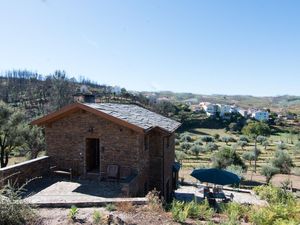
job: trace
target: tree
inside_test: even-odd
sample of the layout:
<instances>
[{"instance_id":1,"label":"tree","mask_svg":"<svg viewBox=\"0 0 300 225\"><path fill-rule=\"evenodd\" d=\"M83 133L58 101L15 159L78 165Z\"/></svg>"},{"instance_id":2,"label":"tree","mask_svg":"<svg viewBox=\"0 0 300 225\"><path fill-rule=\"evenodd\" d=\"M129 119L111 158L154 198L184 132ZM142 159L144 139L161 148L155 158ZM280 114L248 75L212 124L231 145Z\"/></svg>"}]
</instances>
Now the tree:
<instances>
[{"instance_id":1,"label":"tree","mask_svg":"<svg viewBox=\"0 0 300 225\"><path fill-rule=\"evenodd\" d=\"M25 116L22 112L15 110L14 109L3 102L0 102L0 167L2 168L7 166L9 158L9 154L15 149L23 144L23 140L24 140L22 136L25 125L24 121L25 117Z\"/></svg>"},{"instance_id":2,"label":"tree","mask_svg":"<svg viewBox=\"0 0 300 225\"><path fill-rule=\"evenodd\" d=\"M265 136L259 135L257 138L257 142L258 142L262 145L264 141L267 141L267 138Z\"/></svg>"},{"instance_id":3,"label":"tree","mask_svg":"<svg viewBox=\"0 0 300 225\"><path fill-rule=\"evenodd\" d=\"M241 135L239 138L240 141L244 141L248 143L249 142L249 138L248 140L247 136Z\"/></svg>"},{"instance_id":4,"label":"tree","mask_svg":"<svg viewBox=\"0 0 300 225\"><path fill-rule=\"evenodd\" d=\"M213 167L223 169L231 165L237 165L243 167L241 168L246 168L245 164L244 163L240 157L236 152L236 151L230 148L226 147L216 152L212 157Z\"/></svg>"},{"instance_id":5,"label":"tree","mask_svg":"<svg viewBox=\"0 0 300 225\"><path fill-rule=\"evenodd\" d=\"M295 155L296 155L300 154L300 142L297 142L294 147L293 150Z\"/></svg>"},{"instance_id":6,"label":"tree","mask_svg":"<svg viewBox=\"0 0 300 225\"><path fill-rule=\"evenodd\" d=\"M263 144L265 151L267 148L270 144L268 140L266 140L262 142L262 146Z\"/></svg>"},{"instance_id":7,"label":"tree","mask_svg":"<svg viewBox=\"0 0 300 225\"><path fill-rule=\"evenodd\" d=\"M214 139L217 140L220 138L220 135L217 133L213 135Z\"/></svg>"},{"instance_id":8,"label":"tree","mask_svg":"<svg viewBox=\"0 0 300 225\"><path fill-rule=\"evenodd\" d=\"M36 158L41 151L45 150L45 142L44 135L41 128L36 126L26 126L22 134L25 140L25 146L26 150L29 154L29 156L31 159Z\"/></svg>"},{"instance_id":9,"label":"tree","mask_svg":"<svg viewBox=\"0 0 300 225\"><path fill-rule=\"evenodd\" d=\"M211 151L218 150L218 145L214 143L210 142L212 143L208 143L205 147L207 151Z\"/></svg>"},{"instance_id":10,"label":"tree","mask_svg":"<svg viewBox=\"0 0 300 225\"><path fill-rule=\"evenodd\" d=\"M175 157L177 161L181 164L182 163L182 159L183 161L186 157L187 156L184 152L180 151L175 151Z\"/></svg>"},{"instance_id":11,"label":"tree","mask_svg":"<svg viewBox=\"0 0 300 225\"><path fill-rule=\"evenodd\" d=\"M250 151L252 152L247 152L243 153L242 158L247 161L249 161L249 165L251 166L253 160L254 161L255 160L255 156L254 152Z\"/></svg>"},{"instance_id":12,"label":"tree","mask_svg":"<svg viewBox=\"0 0 300 225\"><path fill-rule=\"evenodd\" d=\"M271 179L274 175L279 173L280 171L279 169L270 164L266 164L268 165L264 165L261 169L261 174L266 177L266 182L268 185Z\"/></svg>"},{"instance_id":13,"label":"tree","mask_svg":"<svg viewBox=\"0 0 300 225\"><path fill-rule=\"evenodd\" d=\"M271 161L271 163L272 165L280 170L280 173L287 174L289 174L291 171L291 167L295 166L294 165L291 157L286 150L277 150L275 153L274 157Z\"/></svg>"},{"instance_id":14,"label":"tree","mask_svg":"<svg viewBox=\"0 0 300 225\"><path fill-rule=\"evenodd\" d=\"M248 142L239 140L237 143L239 147L240 146L242 149L243 151L244 149L244 147L247 146Z\"/></svg>"},{"instance_id":15,"label":"tree","mask_svg":"<svg viewBox=\"0 0 300 225\"><path fill-rule=\"evenodd\" d=\"M196 144L197 145L193 145L190 149L190 150L193 154L197 156L198 159L199 155L200 151L201 153L202 147Z\"/></svg>"},{"instance_id":16,"label":"tree","mask_svg":"<svg viewBox=\"0 0 300 225\"><path fill-rule=\"evenodd\" d=\"M200 139L204 142L206 142L206 144L210 142L213 142L214 141L213 137L209 136L204 136Z\"/></svg>"},{"instance_id":17,"label":"tree","mask_svg":"<svg viewBox=\"0 0 300 225\"><path fill-rule=\"evenodd\" d=\"M226 136L225 136L221 138L222 141L226 143L227 146L229 141L230 141L230 137Z\"/></svg>"},{"instance_id":18,"label":"tree","mask_svg":"<svg viewBox=\"0 0 300 225\"><path fill-rule=\"evenodd\" d=\"M184 152L187 152L192 146L192 144L188 142L182 142L180 145L180 146Z\"/></svg>"},{"instance_id":19,"label":"tree","mask_svg":"<svg viewBox=\"0 0 300 225\"><path fill-rule=\"evenodd\" d=\"M270 135L270 131L271 133L269 126L266 124L267 123L254 121L247 124L242 130L243 134L248 136L254 140L255 146L255 155L257 156L255 160L255 165L254 170L256 173L256 164L258 156L259 155L257 149L257 137L260 136L266 136Z\"/></svg>"}]
</instances>

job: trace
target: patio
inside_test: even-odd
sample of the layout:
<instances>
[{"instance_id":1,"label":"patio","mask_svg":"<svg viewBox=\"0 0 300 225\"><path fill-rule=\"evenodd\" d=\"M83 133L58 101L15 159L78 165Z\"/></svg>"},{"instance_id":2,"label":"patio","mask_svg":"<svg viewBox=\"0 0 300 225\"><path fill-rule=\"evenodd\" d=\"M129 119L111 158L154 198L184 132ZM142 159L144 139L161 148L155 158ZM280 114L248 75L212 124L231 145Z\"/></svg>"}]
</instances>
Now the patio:
<instances>
[{"instance_id":1,"label":"patio","mask_svg":"<svg viewBox=\"0 0 300 225\"><path fill-rule=\"evenodd\" d=\"M267 204L267 202L263 200L261 200L254 194L250 192L240 192L234 189L230 190L226 188L226 190L223 190L224 194L227 196L233 195L233 202L236 202L242 204L260 205L262 206ZM180 186L175 192L175 198L179 200L186 201L191 201L195 199L199 202L203 201L204 199L204 195L200 190L200 189L194 186Z\"/></svg>"},{"instance_id":2,"label":"patio","mask_svg":"<svg viewBox=\"0 0 300 225\"><path fill-rule=\"evenodd\" d=\"M100 206L106 205L108 203L112 203L126 201L131 201L137 204L143 204L146 202L145 198L127 198L123 196L122 191L122 184L115 182L100 182L93 180L76 180L70 181L62 179L57 178L45 177L47 178L37 179L31 182L25 186L26 191L23 195L24 200L31 204L37 205L40 207L68 207L74 205L83 207Z\"/></svg>"}]
</instances>

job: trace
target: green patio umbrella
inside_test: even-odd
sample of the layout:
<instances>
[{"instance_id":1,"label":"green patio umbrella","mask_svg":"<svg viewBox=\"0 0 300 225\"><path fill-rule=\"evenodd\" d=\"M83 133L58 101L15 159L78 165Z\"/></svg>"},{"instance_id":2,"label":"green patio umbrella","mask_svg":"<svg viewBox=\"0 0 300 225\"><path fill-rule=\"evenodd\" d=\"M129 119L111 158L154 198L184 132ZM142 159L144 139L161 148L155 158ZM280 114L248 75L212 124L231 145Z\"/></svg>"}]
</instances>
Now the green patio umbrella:
<instances>
[{"instance_id":1,"label":"green patio umbrella","mask_svg":"<svg viewBox=\"0 0 300 225\"><path fill-rule=\"evenodd\" d=\"M239 176L235 174L225 170L213 168L208 168L210 169L195 169L190 175L202 182L213 183L213 184L224 185L235 184L235 185L239 184L241 179L240 178Z\"/></svg>"}]
</instances>

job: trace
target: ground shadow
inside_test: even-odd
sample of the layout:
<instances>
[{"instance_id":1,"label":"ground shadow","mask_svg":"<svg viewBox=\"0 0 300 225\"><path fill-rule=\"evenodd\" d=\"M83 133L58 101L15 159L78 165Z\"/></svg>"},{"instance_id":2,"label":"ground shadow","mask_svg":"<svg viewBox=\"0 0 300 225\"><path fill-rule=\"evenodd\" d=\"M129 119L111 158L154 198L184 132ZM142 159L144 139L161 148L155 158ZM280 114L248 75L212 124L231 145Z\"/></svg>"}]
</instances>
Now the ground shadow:
<instances>
[{"instance_id":1,"label":"ground shadow","mask_svg":"<svg viewBox=\"0 0 300 225\"><path fill-rule=\"evenodd\" d=\"M208 133L204 132L194 129L190 129L188 132L199 135L210 135Z\"/></svg>"},{"instance_id":2,"label":"ground shadow","mask_svg":"<svg viewBox=\"0 0 300 225\"><path fill-rule=\"evenodd\" d=\"M106 182L86 181L79 181L80 185L80 186L72 191L73 192L94 196L106 198L110 198L121 197L122 189L120 184L116 182Z\"/></svg>"}]
</instances>

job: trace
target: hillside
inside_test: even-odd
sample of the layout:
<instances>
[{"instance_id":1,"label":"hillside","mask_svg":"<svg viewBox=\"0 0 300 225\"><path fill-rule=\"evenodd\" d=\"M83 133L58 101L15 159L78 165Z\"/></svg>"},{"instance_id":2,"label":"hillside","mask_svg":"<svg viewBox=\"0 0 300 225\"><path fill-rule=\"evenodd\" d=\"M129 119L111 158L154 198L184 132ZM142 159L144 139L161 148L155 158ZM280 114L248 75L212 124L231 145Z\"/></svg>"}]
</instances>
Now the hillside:
<instances>
[{"instance_id":1,"label":"hillside","mask_svg":"<svg viewBox=\"0 0 300 225\"><path fill-rule=\"evenodd\" d=\"M191 101L192 102L206 102L206 101L214 103L227 104L235 104L240 107L247 108L253 107L254 108L269 108L273 111L278 112L286 111L290 111L294 113L300 113L300 96L293 96L285 95L281 96L259 97L247 95L204 95L189 93L177 93L166 91L160 92L142 92L144 95L155 96L158 98L167 98L172 101L187 102Z\"/></svg>"}]
</instances>

